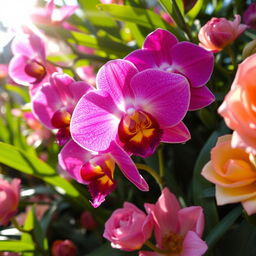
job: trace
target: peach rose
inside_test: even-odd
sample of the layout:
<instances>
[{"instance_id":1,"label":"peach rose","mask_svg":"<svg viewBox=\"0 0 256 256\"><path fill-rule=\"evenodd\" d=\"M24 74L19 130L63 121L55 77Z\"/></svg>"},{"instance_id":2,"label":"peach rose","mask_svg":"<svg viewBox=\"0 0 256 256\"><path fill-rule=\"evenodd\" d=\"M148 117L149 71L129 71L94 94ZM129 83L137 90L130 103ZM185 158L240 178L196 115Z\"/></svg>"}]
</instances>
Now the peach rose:
<instances>
[{"instance_id":1,"label":"peach rose","mask_svg":"<svg viewBox=\"0 0 256 256\"><path fill-rule=\"evenodd\" d=\"M235 131L232 138L232 147L240 147L245 148L246 151L250 153L256 154L256 93L255 95L256 87L256 54L254 54L244 60L239 66L235 79L229 92L226 96L222 104L218 110L219 114L222 115L228 127Z\"/></svg>"},{"instance_id":2,"label":"peach rose","mask_svg":"<svg viewBox=\"0 0 256 256\"><path fill-rule=\"evenodd\" d=\"M231 135L226 135L219 138L216 145L211 152L211 161L207 163L204 167L202 171L202 175L208 180L216 185L216 199L218 205L241 202L244 208L248 215L256 213L256 166L253 159L251 159L251 155L244 150L240 148L233 148L231 145Z\"/></svg>"},{"instance_id":3,"label":"peach rose","mask_svg":"<svg viewBox=\"0 0 256 256\"><path fill-rule=\"evenodd\" d=\"M235 15L235 19L234 21L230 21L225 18L218 18L214 17L203 26L200 30L198 36L200 42L199 45L205 49L210 51L217 52L221 51L224 47L232 43L238 36L244 32L248 25L240 24L241 19L240 15Z\"/></svg>"}]
</instances>

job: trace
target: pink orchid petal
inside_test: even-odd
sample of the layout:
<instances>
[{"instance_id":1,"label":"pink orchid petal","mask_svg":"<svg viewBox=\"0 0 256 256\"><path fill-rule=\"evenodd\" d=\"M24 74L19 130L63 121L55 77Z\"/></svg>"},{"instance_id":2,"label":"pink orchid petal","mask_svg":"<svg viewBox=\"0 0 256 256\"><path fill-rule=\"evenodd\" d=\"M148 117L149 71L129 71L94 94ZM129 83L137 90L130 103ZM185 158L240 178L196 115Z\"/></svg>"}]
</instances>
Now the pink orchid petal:
<instances>
[{"instance_id":1,"label":"pink orchid petal","mask_svg":"<svg viewBox=\"0 0 256 256\"><path fill-rule=\"evenodd\" d=\"M208 247L206 243L194 232L192 231L188 231L184 239L183 244L183 249L181 254L179 255L182 256L201 256L207 251Z\"/></svg>"},{"instance_id":2,"label":"pink orchid petal","mask_svg":"<svg viewBox=\"0 0 256 256\"><path fill-rule=\"evenodd\" d=\"M119 59L117 60L113 60L108 62L104 65L101 68L98 72L96 79L96 83L98 88L109 92L116 104L118 106L122 105L124 101L124 97L131 97L130 82L133 76L139 72L132 63L128 61Z\"/></svg>"},{"instance_id":3,"label":"pink orchid petal","mask_svg":"<svg viewBox=\"0 0 256 256\"><path fill-rule=\"evenodd\" d=\"M214 64L214 58L212 53L192 43L188 42L182 42L175 45L172 49L172 59L173 63L172 64L175 70L184 75L188 78L190 82L192 87L199 87L205 84L209 79L212 73Z\"/></svg>"},{"instance_id":4,"label":"pink orchid petal","mask_svg":"<svg viewBox=\"0 0 256 256\"><path fill-rule=\"evenodd\" d=\"M149 190L147 182L144 179L140 174L136 166L128 154L120 147L114 142L112 142L109 150L110 150L111 157L112 157L119 167L120 169L128 180L129 180L134 184L141 190L143 191L147 191Z\"/></svg>"},{"instance_id":5,"label":"pink orchid petal","mask_svg":"<svg viewBox=\"0 0 256 256\"><path fill-rule=\"evenodd\" d=\"M136 106L151 114L159 123L160 127L169 126L173 126L179 123L184 117L188 109L190 98L190 91L187 79L180 75L154 69L149 69L138 73L140 74L135 75L131 82L131 87L134 93L135 97L135 102Z\"/></svg>"},{"instance_id":6,"label":"pink orchid petal","mask_svg":"<svg viewBox=\"0 0 256 256\"><path fill-rule=\"evenodd\" d=\"M28 86L33 83L36 82L36 78L33 77L28 75L25 71L25 67L27 63L28 59L26 56L19 55L15 55L11 60L9 66L9 71L8 69L9 75L13 80L15 82L18 84L26 86Z\"/></svg>"},{"instance_id":7,"label":"pink orchid petal","mask_svg":"<svg viewBox=\"0 0 256 256\"><path fill-rule=\"evenodd\" d=\"M62 22L66 19L70 17L76 10L79 7L77 6L64 6L58 9L59 8L56 8L54 9L51 15L51 18L52 22Z\"/></svg>"},{"instance_id":8,"label":"pink orchid petal","mask_svg":"<svg viewBox=\"0 0 256 256\"><path fill-rule=\"evenodd\" d=\"M192 207L188 207L180 209L178 213L178 217L180 225L180 227L179 234L183 235L185 234L190 230L195 232L201 237L203 232L204 226L204 216L202 207L198 206L190 206Z\"/></svg>"},{"instance_id":9,"label":"pink orchid petal","mask_svg":"<svg viewBox=\"0 0 256 256\"><path fill-rule=\"evenodd\" d=\"M102 90L90 92L82 97L76 106L73 113L70 126L71 134L75 142L84 148L93 151L105 151L109 148L111 141L116 139L118 127L120 119L120 113L113 100L109 93Z\"/></svg>"},{"instance_id":10,"label":"pink orchid petal","mask_svg":"<svg viewBox=\"0 0 256 256\"><path fill-rule=\"evenodd\" d=\"M60 100L59 101L59 96L57 91L53 89L50 83L46 83L40 88L34 96L32 100L32 110L37 119L39 119L46 127L50 129L54 129L54 127L51 122L51 119L54 113L61 108L62 104Z\"/></svg>"},{"instance_id":11,"label":"pink orchid petal","mask_svg":"<svg viewBox=\"0 0 256 256\"><path fill-rule=\"evenodd\" d=\"M215 96L212 93L206 86L201 86L203 87L196 87L198 88L192 87L191 88L191 99L190 103L189 108L190 111L197 110L205 107L209 105L215 100Z\"/></svg>"},{"instance_id":12,"label":"pink orchid petal","mask_svg":"<svg viewBox=\"0 0 256 256\"><path fill-rule=\"evenodd\" d=\"M12 53L15 55L22 55L33 58L35 54L30 46L29 41L29 35L23 34L25 35L20 36L16 36L13 41L11 47Z\"/></svg>"},{"instance_id":13,"label":"pink orchid petal","mask_svg":"<svg viewBox=\"0 0 256 256\"><path fill-rule=\"evenodd\" d=\"M146 69L153 68L158 68L158 67L155 60L155 56L153 52L149 50L145 49L140 49L132 52L124 58L127 60L133 63L139 71L142 71Z\"/></svg>"},{"instance_id":14,"label":"pink orchid petal","mask_svg":"<svg viewBox=\"0 0 256 256\"><path fill-rule=\"evenodd\" d=\"M163 134L161 140L161 142L172 143L181 143L185 142L191 138L190 133L188 129L183 122L180 122L180 123L172 127L168 127L163 129Z\"/></svg>"},{"instance_id":15,"label":"pink orchid petal","mask_svg":"<svg viewBox=\"0 0 256 256\"><path fill-rule=\"evenodd\" d=\"M157 29L148 35L145 39L143 47L144 49L148 49L153 51L168 50L168 49L173 47L174 45L178 43L178 41L176 37L168 31L163 29L159 29L161 28Z\"/></svg>"},{"instance_id":16,"label":"pink orchid petal","mask_svg":"<svg viewBox=\"0 0 256 256\"><path fill-rule=\"evenodd\" d=\"M85 183L80 174L80 170L84 163L88 161L92 156L92 154L88 151L84 149L79 146L73 141L71 140L62 148L58 156L58 161L61 168L67 172L70 176L76 180L81 183Z\"/></svg>"}]
</instances>

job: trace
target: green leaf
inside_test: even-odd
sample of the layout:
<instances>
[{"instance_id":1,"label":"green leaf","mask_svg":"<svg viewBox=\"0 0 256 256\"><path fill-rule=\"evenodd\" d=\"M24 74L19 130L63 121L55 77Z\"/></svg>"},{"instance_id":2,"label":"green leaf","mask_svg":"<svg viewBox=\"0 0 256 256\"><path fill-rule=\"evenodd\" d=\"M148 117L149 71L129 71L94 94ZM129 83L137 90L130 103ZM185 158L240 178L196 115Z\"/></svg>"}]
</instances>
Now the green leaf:
<instances>
[{"instance_id":1,"label":"green leaf","mask_svg":"<svg viewBox=\"0 0 256 256\"><path fill-rule=\"evenodd\" d=\"M109 243L105 243L97 249L92 252L88 254L85 255L90 256L104 256L108 255L123 256L133 256L138 255L138 252L127 252L112 248Z\"/></svg>"},{"instance_id":2,"label":"green leaf","mask_svg":"<svg viewBox=\"0 0 256 256\"><path fill-rule=\"evenodd\" d=\"M18 252L24 252L33 251L34 249L34 248L33 244L23 242L19 241L0 241L0 251Z\"/></svg>"},{"instance_id":3,"label":"green leaf","mask_svg":"<svg viewBox=\"0 0 256 256\"><path fill-rule=\"evenodd\" d=\"M24 87L20 87L16 85L8 84L6 84L5 87L5 89L11 92L14 92L20 96L21 96L24 101L24 102L28 103L26 102L30 102L30 97L27 90L24 89Z\"/></svg>"},{"instance_id":4,"label":"green leaf","mask_svg":"<svg viewBox=\"0 0 256 256\"><path fill-rule=\"evenodd\" d=\"M171 15L172 15L172 5L171 0L160 0L160 3L167 12Z\"/></svg>"},{"instance_id":5,"label":"green leaf","mask_svg":"<svg viewBox=\"0 0 256 256\"><path fill-rule=\"evenodd\" d=\"M77 40L80 45L83 45L92 48L104 51L108 54L113 54L120 58L124 57L126 55L132 51L134 49L124 44L117 42L116 42L105 37L98 37L91 35L86 34L77 32L72 32L73 37Z\"/></svg>"},{"instance_id":6,"label":"green leaf","mask_svg":"<svg viewBox=\"0 0 256 256\"><path fill-rule=\"evenodd\" d=\"M177 30L172 27L167 23L158 15L152 11L147 9L138 8L130 6L126 6L110 4L100 4L99 3L98 8L104 12L108 13L113 18L121 21L130 22L149 28L153 30L153 29L160 28L166 29L170 31L178 37L180 38L183 36Z\"/></svg>"},{"instance_id":7,"label":"green leaf","mask_svg":"<svg viewBox=\"0 0 256 256\"><path fill-rule=\"evenodd\" d=\"M204 191L213 185L202 177L201 172L204 166L210 159L210 151L215 145L218 137L226 132L226 128L224 128L213 132L209 138L200 152L195 165L192 185L193 193L194 205L201 205L204 209L205 216L206 222L205 231L206 235L211 229L217 225L218 221L218 216L217 209L214 198L204 198Z\"/></svg>"},{"instance_id":8,"label":"green leaf","mask_svg":"<svg viewBox=\"0 0 256 256\"><path fill-rule=\"evenodd\" d=\"M242 207L240 206L238 206L230 212L219 222L217 226L215 226L207 236L206 239L205 239L209 247L209 249L213 247L218 240L222 237L242 213Z\"/></svg>"},{"instance_id":9,"label":"green leaf","mask_svg":"<svg viewBox=\"0 0 256 256\"><path fill-rule=\"evenodd\" d=\"M37 158L11 145L4 143L0 142L0 163L2 163L17 170L27 174L32 175L43 180L48 183L54 186L61 188L63 192L79 205L85 208L92 208L88 202L71 183L66 180L57 174L56 171L44 162Z\"/></svg>"},{"instance_id":10,"label":"green leaf","mask_svg":"<svg viewBox=\"0 0 256 256\"><path fill-rule=\"evenodd\" d=\"M196 18L200 11L203 5L204 0L203 2L203 0L197 0L196 4L193 7L187 14L187 15L191 21L191 22Z\"/></svg>"}]
</instances>

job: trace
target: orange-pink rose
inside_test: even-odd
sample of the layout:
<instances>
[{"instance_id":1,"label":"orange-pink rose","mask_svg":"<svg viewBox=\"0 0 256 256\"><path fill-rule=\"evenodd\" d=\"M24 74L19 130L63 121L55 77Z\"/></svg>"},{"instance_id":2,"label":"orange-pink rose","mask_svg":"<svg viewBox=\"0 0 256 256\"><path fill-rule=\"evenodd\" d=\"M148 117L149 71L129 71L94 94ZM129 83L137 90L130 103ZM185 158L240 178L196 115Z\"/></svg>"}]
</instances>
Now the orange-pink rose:
<instances>
[{"instance_id":1,"label":"orange-pink rose","mask_svg":"<svg viewBox=\"0 0 256 256\"><path fill-rule=\"evenodd\" d=\"M219 138L216 145L211 152L211 161L207 163L204 167L202 171L202 175L208 180L216 185L216 199L218 205L241 202L244 208L248 215L256 213L256 166L253 159L251 159L252 155L249 154L244 150L240 148L233 148L231 145L231 135L227 135Z\"/></svg>"},{"instance_id":2,"label":"orange-pink rose","mask_svg":"<svg viewBox=\"0 0 256 256\"><path fill-rule=\"evenodd\" d=\"M240 147L244 148L247 152L251 153L256 154L256 87L256 54L254 54L244 60L239 66L235 79L229 92L226 96L223 102L218 111L223 116L228 127L234 130L234 133L232 139L232 147Z\"/></svg>"},{"instance_id":3,"label":"orange-pink rose","mask_svg":"<svg viewBox=\"0 0 256 256\"><path fill-rule=\"evenodd\" d=\"M241 19L240 15L235 15L235 19L234 21L230 21L225 18L218 18L214 17L203 26L200 30L198 36L200 42L199 45L207 50L215 52L219 52L220 51L226 46L232 43L238 36L244 32L248 25L240 24Z\"/></svg>"}]
</instances>

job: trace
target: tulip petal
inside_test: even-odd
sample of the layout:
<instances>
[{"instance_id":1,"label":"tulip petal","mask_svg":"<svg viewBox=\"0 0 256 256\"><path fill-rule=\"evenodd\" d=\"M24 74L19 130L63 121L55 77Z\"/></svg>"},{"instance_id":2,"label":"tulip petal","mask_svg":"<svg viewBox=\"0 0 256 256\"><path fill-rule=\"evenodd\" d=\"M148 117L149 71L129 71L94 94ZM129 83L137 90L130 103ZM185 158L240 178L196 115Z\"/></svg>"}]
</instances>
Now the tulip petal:
<instances>
[{"instance_id":1,"label":"tulip petal","mask_svg":"<svg viewBox=\"0 0 256 256\"><path fill-rule=\"evenodd\" d=\"M180 227L179 234L183 235L187 233L188 230L196 232L201 238L203 232L204 226L204 216L202 207L198 206L190 206L192 207L188 207L180 209L178 213L178 217L180 225Z\"/></svg>"},{"instance_id":2,"label":"tulip petal","mask_svg":"<svg viewBox=\"0 0 256 256\"><path fill-rule=\"evenodd\" d=\"M163 134L161 140L161 142L172 143L181 143L185 142L191 138L189 131L183 122L180 122L180 123L172 127L168 127L163 129Z\"/></svg>"},{"instance_id":3,"label":"tulip petal","mask_svg":"<svg viewBox=\"0 0 256 256\"><path fill-rule=\"evenodd\" d=\"M192 43L188 42L182 42L175 45L172 49L172 55L173 65L177 71L184 75L188 78L190 82L192 87L199 87L207 83L212 73L214 64L214 57L212 53Z\"/></svg>"},{"instance_id":4,"label":"tulip petal","mask_svg":"<svg viewBox=\"0 0 256 256\"><path fill-rule=\"evenodd\" d=\"M131 97L130 82L133 76L139 72L134 65L130 62L125 60L117 59L119 60L113 60L108 62L99 69L96 79L96 83L99 89L107 91L112 97L117 106L123 110L124 98L127 97Z\"/></svg>"},{"instance_id":5,"label":"tulip petal","mask_svg":"<svg viewBox=\"0 0 256 256\"><path fill-rule=\"evenodd\" d=\"M201 256L207 251L208 247L206 243L194 232L192 231L188 231L184 239L183 244L183 249L181 254L179 255L182 256Z\"/></svg>"},{"instance_id":6,"label":"tulip petal","mask_svg":"<svg viewBox=\"0 0 256 256\"><path fill-rule=\"evenodd\" d=\"M251 215L256 213L256 197L254 197L247 200L243 201L242 202L243 207L248 215Z\"/></svg>"},{"instance_id":7,"label":"tulip petal","mask_svg":"<svg viewBox=\"0 0 256 256\"><path fill-rule=\"evenodd\" d=\"M112 140L115 140L117 133L118 126L120 119L120 113L115 104L112 98L108 92L102 90L90 92L82 97L78 103L74 111L72 116L70 125L71 135L76 143L82 147L89 150L98 152L100 151L104 151L108 149Z\"/></svg>"},{"instance_id":8,"label":"tulip petal","mask_svg":"<svg viewBox=\"0 0 256 256\"><path fill-rule=\"evenodd\" d=\"M156 118L160 126L173 126L179 123L184 117L188 109L190 98L190 92L188 83L186 77L185 79L182 75L170 73L154 69L149 69L138 73L140 74L135 75L131 82L131 87L134 93L135 97L135 104L138 108L142 108L146 112L150 113L154 118Z\"/></svg>"},{"instance_id":9,"label":"tulip petal","mask_svg":"<svg viewBox=\"0 0 256 256\"><path fill-rule=\"evenodd\" d=\"M147 182L144 179L140 174L136 166L128 154L120 147L114 142L112 142L110 148L109 147L111 157L112 157L119 167L120 169L128 180L129 180L141 190L143 191L147 191L149 190Z\"/></svg>"},{"instance_id":10,"label":"tulip petal","mask_svg":"<svg viewBox=\"0 0 256 256\"><path fill-rule=\"evenodd\" d=\"M189 88L191 89L191 99L190 103L189 108L190 111L197 110L205 107L209 105L215 100L215 96L212 93L206 86L201 86L203 87L196 87L198 88L193 87Z\"/></svg>"}]
</instances>

